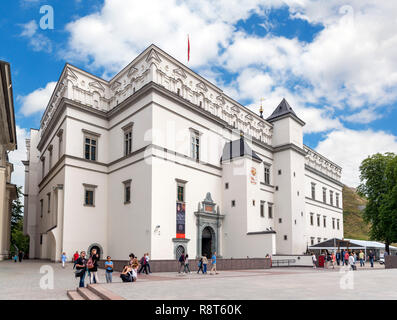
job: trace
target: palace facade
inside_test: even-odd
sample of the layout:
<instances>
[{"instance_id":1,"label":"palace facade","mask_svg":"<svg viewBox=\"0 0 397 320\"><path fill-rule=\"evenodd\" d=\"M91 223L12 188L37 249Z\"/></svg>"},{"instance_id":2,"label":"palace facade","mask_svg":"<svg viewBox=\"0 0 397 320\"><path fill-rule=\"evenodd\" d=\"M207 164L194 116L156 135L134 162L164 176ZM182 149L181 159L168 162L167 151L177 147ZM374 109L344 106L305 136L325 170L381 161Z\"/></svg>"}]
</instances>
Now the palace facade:
<instances>
[{"instance_id":1,"label":"palace facade","mask_svg":"<svg viewBox=\"0 0 397 320\"><path fill-rule=\"evenodd\" d=\"M27 145L25 200L26 232L30 237L30 257L58 260L63 250L70 256L77 250L89 251L94 247L115 259L125 259L131 251L138 255L149 252L152 259L176 259L183 251L194 257L217 251L218 255L227 258L263 257L267 254L303 254L310 245L328 238L343 238L341 167L303 144L303 122L284 98L267 119L243 106L226 95L217 87L154 45L151 45L108 82L69 64L65 66L42 118L40 130L32 130Z\"/></svg>"}]
</instances>

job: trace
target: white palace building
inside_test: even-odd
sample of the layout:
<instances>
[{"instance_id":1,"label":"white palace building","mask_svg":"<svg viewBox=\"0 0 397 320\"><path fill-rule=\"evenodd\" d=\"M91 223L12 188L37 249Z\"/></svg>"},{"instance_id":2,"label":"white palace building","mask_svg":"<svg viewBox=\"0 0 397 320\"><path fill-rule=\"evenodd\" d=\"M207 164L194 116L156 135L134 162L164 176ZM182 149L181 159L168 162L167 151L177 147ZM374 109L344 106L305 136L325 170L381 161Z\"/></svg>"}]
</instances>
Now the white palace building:
<instances>
[{"instance_id":1,"label":"white palace building","mask_svg":"<svg viewBox=\"0 0 397 320\"><path fill-rule=\"evenodd\" d=\"M140 255L148 251L154 260L175 259L183 250L193 257L217 251L219 257L230 258L263 257L267 254L303 254L309 246L330 238L343 238L341 167L303 144L303 122L284 98L267 120L243 106L226 95L217 87L152 44L109 82L66 63L42 118L39 130L31 130L27 146L25 193L25 231L30 237L30 258L58 260L64 250L69 258L77 250L99 249L102 256L111 255L113 259L126 259L130 252Z\"/></svg>"}]
</instances>

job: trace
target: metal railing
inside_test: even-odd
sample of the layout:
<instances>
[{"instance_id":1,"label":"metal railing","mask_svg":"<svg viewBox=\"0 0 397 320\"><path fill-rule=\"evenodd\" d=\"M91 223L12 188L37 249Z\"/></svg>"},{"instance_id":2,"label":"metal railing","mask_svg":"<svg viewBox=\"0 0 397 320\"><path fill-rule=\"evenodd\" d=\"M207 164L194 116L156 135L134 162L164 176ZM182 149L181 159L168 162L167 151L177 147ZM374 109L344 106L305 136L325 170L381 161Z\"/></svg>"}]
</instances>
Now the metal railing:
<instances>
[{"instance_id":1,"label":"metal railing","mask_svg":"<svg viewBox=\"0 0 397 320\"><path fill-rule=\"evenodd\" d=\"M289 266L296 263L296 259L278 259L276 260L272 260L272 267Z\"/></svg>"}]
</instances>

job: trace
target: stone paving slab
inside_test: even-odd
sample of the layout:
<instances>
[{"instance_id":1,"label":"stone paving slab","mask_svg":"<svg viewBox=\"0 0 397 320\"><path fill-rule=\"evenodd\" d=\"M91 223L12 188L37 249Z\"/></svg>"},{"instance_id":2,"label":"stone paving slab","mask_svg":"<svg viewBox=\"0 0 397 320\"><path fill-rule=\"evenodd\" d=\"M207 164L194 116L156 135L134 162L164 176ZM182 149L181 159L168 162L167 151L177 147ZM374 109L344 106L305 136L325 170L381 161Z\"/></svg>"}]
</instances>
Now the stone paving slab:
<instances>
[{"instance_id":1,"label":"stone paving slab","mask_svg":"<svg viewBox=\"0 0 397 320\"><path fill-rule=\"evenodd\" d=\"M146 274L140 274L136 283L122 283L118 272L113 272L113 284L103 284L108 289L126 299L158 299L162 300L173 299L314 299L397 299L397 286L394 280L397 276L397 269L384 269L384 267L371 268L364 268L352 273L354 289L342 289L340 284L347 273L341 273L339 269L307 268L280 268L269 269L221 271L216 275L205 275L194 272L189 274L179 274L175 272ZM0 299L35 299L46 300L68 299L67 290L76 290L79 281L74 276L72 264L67 264L64 270L59 263L52 263L48 261L28 260L21 263L6 261L0 262ZM49 268L54 271L54 290L44 290L40 288L40 280L45 274L40 273L40 267ZM99 269L98 273L100 282L105 282L104 270Z\"/></svg>"}]
</instances>

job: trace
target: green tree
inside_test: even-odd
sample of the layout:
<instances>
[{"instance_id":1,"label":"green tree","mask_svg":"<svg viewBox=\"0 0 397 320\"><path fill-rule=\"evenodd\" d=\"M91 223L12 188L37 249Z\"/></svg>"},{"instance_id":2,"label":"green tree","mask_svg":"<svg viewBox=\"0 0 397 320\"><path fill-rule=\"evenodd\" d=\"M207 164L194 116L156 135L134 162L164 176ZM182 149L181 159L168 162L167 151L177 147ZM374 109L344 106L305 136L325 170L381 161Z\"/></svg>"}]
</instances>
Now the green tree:
<instances>
[{"instance_id":1,"label":"green tree","mask_svg":"<svg viewBox=\"0 0 397 320\"><path fill-rule=\"evenodd\" d=\"M397 240L397 201L396 197L397 193L397 155L390 153L382 154L378 153L363 160L360 167L360 177L361 183L358 187L358 193L362 196L366 197L368 201L363 214L364 220L370 224L370 238L376 240L385 242L386 250L389 253L389 245Z\"/></svg>"},{"instance_id":2,"label":"green tree","mask_svg":"<svg viewBox=\"0 0 397 320\"><path fill-rule=\"evenodd\" d=\"M23 234L23 221L24 217L23 212L23 206L21 202L20 197L22 194L22 190L21 192L22 187L17 187L17 199L12 202L11 217L11 244L10 251L15 253L16 248L26 253L29 251L29 237Z\"/></svg>"}]
</instances>

